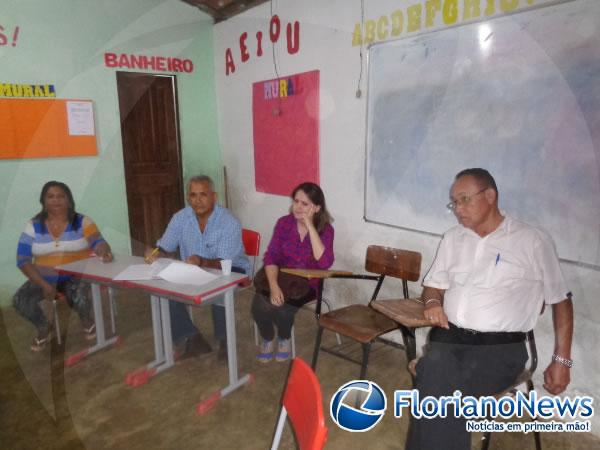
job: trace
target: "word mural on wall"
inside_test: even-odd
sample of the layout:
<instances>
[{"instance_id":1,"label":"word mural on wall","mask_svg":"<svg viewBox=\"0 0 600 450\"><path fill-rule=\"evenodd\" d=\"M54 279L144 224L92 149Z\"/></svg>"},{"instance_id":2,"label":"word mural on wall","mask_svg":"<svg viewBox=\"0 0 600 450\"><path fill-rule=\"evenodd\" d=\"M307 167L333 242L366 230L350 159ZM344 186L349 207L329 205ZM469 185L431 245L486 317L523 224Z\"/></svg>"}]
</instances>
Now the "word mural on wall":
<instances>
[{"instance_id":1,"label":"word mural on wall","mask_svg":"<svg viewBox=\"0 0 600 450\"><path fill-rule=\"evenodd\" d=\"M167 72L178 72L191 73L194 69L194 65L192 61L188 59L183 59L170 57L139 55L123 53L117 54L108 52L104 54L104 62L106 67L111 68L118 68L137 69Z\"/></svg>"},{"instance_id":2,"label":"word mural on wall","mask_svg":"<svg viewBox=\"0 0 600 450\"><path fill-rule=\"evenodd\" d=\"M279 98L284 98L289 96L298 95L303 93L301 82L301 78L298 76L294 76L276 80L266 81L263 83L264 100L269 100Z\"/></svg>"},{"instance_id":3,"label":"word mural on wall","mask_svg":"<svg viewBox=\"0 0 600 450\"><path fill-rule=\"evenodd\" d=\"M0 97L38 97L51 98L56 97L56 93L54 85L48 84L37 85L27 84L21 84L1 83L0 81Z\"/></svg>"},{"instance_id":4,"label":"word mural on wall","mask_svg":"<svg viewBox=\"0 0 600 450\"><path fill-rule=\"evenodd\" d=\"M355 24L352 39L352 45L356 46L398 37L404 34L418 32L428 28L443 26L451 26L461 23L513 12L531 7L537 4L549 3L553 0L423 0L404 9L398 9L387 15L383 15L376 19L365 20L362 27L360 22Z\"/></svg>"},{"instance_id":5,"label":"word mural on wall","mask_svg":"<svg viewBox=\"0 0 600 450\"><path fill-rule=\"evenodd\" d=\"M11 30L0 25L0 46L5 46L9 45L13 47L17 47L17 40L19 35L20 27L16 26Z\"/></svg>"},{"instance_id":6,"label":"word mural on wall","mask_svg":"<svg viewBox=\"0 0 600 450\"><path fill-rule=\"evenodd\" d=\"M300 46L300 25L298 21L294 21L293 25L290 21L286 26L286 32L287 52L291 55L298 53ZM281 37L282 31L282 24L278 15L273 15L270 20L268 33L270 42L274 45L278 42ZM245 64L251 57L248 45L248 32L243 32L239 38L239 43L240 61ZM227 77L236 70L234 56L231 48L225 49L225 73ZM263 31L258 30L255 35L255 42L256 46L255 53L256 57L261 57L263 54Z\"/></svg>"}]
</instances>

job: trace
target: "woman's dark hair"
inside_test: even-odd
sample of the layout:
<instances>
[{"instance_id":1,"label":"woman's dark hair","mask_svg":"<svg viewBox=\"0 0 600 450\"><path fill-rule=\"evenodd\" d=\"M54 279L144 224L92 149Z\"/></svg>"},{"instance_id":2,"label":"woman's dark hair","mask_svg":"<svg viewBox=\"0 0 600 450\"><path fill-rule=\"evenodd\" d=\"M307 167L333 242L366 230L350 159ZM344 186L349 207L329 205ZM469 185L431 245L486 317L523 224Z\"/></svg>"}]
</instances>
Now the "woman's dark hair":
<instances>
[{"instance_id":1,"label":"woman's dark hair","mask_svg":"<svg viewBox=\"0 0 600 450\"><path fill-rule=\"evenodd\" d=\"M333 219L327 209L324 194L319 185L311 182L304 182L299 185L292 191L291 196L292 200L294 199L297 192L300 191L304 192L314 205L320 206L320 210L313 215L313 223L318 233L320 233L326 224L333 222Z\"/></svg>"},{"instance_id":2,"label":"woman's dark hair","mask_svg":"<svg viewBox=\"0 0 600 450\"><path fill-rule=\"evenodd\" d=\"M67 198L69 203L68 214L68 222L75 225L76 214L75 207L75 203L70 188L64 183L57 181L48 181L43 187L40 194L39 201L42 207L41 211L32 219L39 220L43 224L47 217L47 211L45 210L44 203L45 196L46 196L49 189L53 187L57 187L61 189L65 194Z\"/></svg>"}]
</instances>

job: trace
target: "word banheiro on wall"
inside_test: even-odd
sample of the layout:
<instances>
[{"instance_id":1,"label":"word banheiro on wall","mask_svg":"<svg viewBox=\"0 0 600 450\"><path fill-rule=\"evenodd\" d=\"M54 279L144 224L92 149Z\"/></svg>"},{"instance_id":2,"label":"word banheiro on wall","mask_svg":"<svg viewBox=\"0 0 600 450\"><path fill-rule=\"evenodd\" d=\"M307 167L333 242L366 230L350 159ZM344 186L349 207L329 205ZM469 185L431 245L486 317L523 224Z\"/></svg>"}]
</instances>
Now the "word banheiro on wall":
<instances>
[{"instance_id":1,"label":"word banheiro on wall","mask_svg":"<svg viewBox=\"0 0 600 450\"><path fill-rule=\"evenodd\" d=\"M118 68L137 69L157 71L168 72L180 72L189 73L193 72L194 68L193 62L188 59L183 59L172 57L156 56L138 55L122 53L121 54L109 53L104 53L104 60L105 66L111 68Z\"/></svg>"}]
</instances>

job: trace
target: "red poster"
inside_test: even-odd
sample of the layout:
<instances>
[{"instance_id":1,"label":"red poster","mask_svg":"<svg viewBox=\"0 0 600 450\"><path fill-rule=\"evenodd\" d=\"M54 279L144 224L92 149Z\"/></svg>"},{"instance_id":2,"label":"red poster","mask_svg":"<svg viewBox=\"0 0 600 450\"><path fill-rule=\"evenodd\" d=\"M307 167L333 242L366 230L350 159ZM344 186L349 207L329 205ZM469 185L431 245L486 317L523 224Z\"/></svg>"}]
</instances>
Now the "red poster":
<instances>
[{"instance_id":1,"label":"red poster","mask_svg":"<svg viewBox=\"0 0 600 450\"><path fill-rule=\"evenodd\" d=\"M305 181L319 182L319 71L317 70L281 78L253 83L253 119L255 174L256 191L288 196L296 185Z\"/></svg>"}]
</instances>

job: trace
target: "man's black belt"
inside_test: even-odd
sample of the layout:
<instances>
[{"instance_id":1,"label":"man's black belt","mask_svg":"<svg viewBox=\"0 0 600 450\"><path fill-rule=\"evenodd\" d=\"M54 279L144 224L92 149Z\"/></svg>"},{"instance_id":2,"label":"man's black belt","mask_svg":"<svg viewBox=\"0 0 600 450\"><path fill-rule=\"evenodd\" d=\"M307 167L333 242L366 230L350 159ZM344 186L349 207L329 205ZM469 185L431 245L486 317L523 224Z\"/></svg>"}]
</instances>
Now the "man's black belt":
<instances>
[{"instance_id":1,"label":"man's black belt","mask_svg":"<svg viewBox=\"0 0 600 450\"><path fill-rule=\"evenodd\" d=\"M457 326L449 322L449 329L437 327L433 328L430 335L430 341L434 342L454 344L475 345L497 345L525 342L526 333L522 332L482 332L474 330L457 327Z\"/></svg>"}]
</instances>

